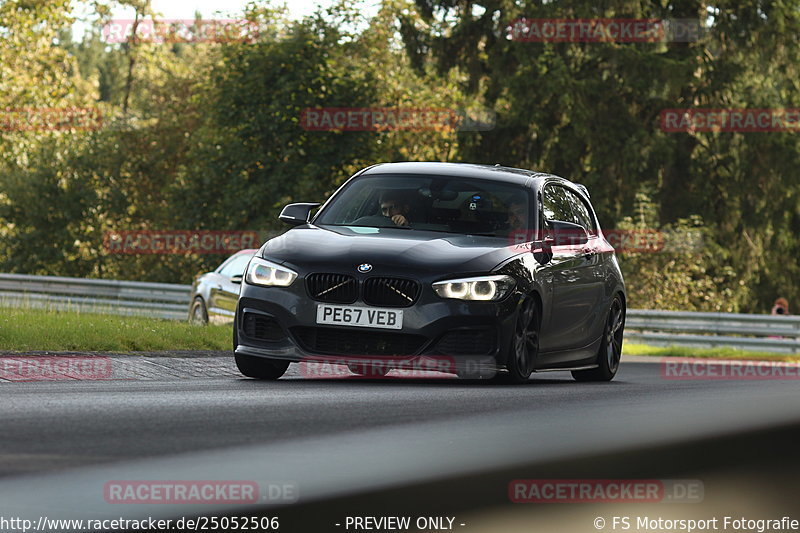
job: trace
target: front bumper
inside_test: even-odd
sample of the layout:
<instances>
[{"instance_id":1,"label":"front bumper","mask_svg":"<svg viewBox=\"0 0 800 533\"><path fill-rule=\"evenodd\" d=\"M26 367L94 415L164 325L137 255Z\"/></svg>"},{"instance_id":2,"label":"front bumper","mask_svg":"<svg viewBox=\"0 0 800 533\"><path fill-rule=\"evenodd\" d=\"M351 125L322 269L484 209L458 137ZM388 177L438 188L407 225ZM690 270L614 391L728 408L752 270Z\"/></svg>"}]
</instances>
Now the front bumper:
<instances>
[{"instance_id":1,"label":"front bumper","mask_svg":"<svg viewBox=\"0 0 800 533\"><path fill-rule=\"evenodd\" d=\"M474 302L439 298L433 291L429 282L423 282L420 296L412 306L403 308L403 328L398 330L345 326L316 325L317 306L323 303L310 299L301 276L288 288L254 286L243 282L237 308L235 324L238 341L235 351L239 354L298 362L335 359L339 361L390 360L405 362L417 360L449 360L454 368L461 369L464 365L496 368L503 365L511 342L519 294L515 292L499 302ZM350 305L371 307L360 299Z\"/></svg>"}]
</instances>

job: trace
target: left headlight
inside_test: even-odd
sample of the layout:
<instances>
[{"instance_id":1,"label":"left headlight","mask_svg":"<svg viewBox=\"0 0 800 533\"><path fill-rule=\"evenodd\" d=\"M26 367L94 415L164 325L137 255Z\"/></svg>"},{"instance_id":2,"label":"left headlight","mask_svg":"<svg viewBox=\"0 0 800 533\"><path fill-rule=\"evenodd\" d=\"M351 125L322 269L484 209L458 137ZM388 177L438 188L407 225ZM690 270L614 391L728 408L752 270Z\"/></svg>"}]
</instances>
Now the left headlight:
<instances>
[{"instance_id":1,"label":"left headlight","mask_svg":"<svg viewBox=\"0 0 800 533\"><path fill-rule=\"evenodd\" d=\"M287 268L254 256L248 266L245 278L246 282L253 285L286 287L292 284L297 277L297 273Z\"/></svg>"},{"instance_id":2,"label":"left headlight","mask_svg":"<svg viewBox=\"0 0 800 533\"><path fill-rule=\"evenodd\" d=\"M443 298L484 301L502 300L512 290L515 284L514 279L509 276L503 275L493 275L470 278L456 279L437 282L432 285L437 295Z\"/></svg>"}]
</instances>

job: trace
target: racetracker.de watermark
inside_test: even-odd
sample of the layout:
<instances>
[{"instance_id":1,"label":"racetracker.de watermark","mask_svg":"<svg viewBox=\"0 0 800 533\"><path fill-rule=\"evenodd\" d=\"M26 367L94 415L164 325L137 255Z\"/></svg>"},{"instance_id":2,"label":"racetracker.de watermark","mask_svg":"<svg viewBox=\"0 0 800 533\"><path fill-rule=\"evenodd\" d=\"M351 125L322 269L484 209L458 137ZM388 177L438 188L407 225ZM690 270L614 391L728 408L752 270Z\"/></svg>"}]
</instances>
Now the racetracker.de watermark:
<instances>
[{"instance_id":1,"label":"racetracker.de watermark","mask_svg":"<svg viewBox=\"0 0 800 533\"><path fill-rule=\"evenodd\" d=\"M581 18L577 19L533 18L520 17L511 22L507 29L509 40L524 42L561 42L576 43L621 42L642 43L669 42L693 42L699 40L703 33L704 28L697 19L655 19L611 18Z\"/></svg>"},{"instance_id":2,"label":"racetracker.de watermark","mask_svg":"<svg viewBox=\"0 0 800 533\"><path fill-rule=\"evenodd\" d=\"M255 41L258 36L258 25L251 21L244 19L115 19L103 26L101 36L106 43L125 43L130 41L159 44L170 43L208 43L239 42L250 43Z\"/></svg>"},{"instance_id":3,"label":"racetracker.de watermark","mask_svg":"<svg viewBox=\"0 0 800 533\"><path fill-rule=\"evenodd\" d=\"M591 239L585 243L581 242L584 237L591 237L584 231L579 229L571 230L550 230L539 232L531 230L512 230L509 234L509 245L519 248L529 249L533 246L535 251L543 251L544 239L551 239L550 246L560 246L578 251L607 252L613 251L617 253L652 253L697 252L703 248L703 234L697 230L619 229L603 229L602 234L610 248L601 240Z\"/></svg>"},{"instance_id":4,"label":"racetracker.de watermark","mask_svg":"<svg viewBox=\"0 0 800 533\"><path fill-rule=\"evenodd\" d=\"M750 109L665 109L660 112L660 124L662 131L671 132L800 132L800 108Z\"/></svg>"},{"instance_id":5,"label":"racetracker.de watermark","mask_svg":"<svg viewBox=\"0 0 800 533\"><path fill-rule=\"evenodd\" d=\"M103 490L105 502L113 504L277 504L296 503L299 498L299 489L295 482L274 482L260 483L250 480L113 480L104 484Z\"/></svg>"},{"instance_id":6,"label":"racetracker.de watermark","mask_svg":"<svg viewBox=\"0 0 800 533\"><path fill-rule=\"evenodd\" d=\"M82 130L95 131L102 127L103 118L100 110L95 107L54 107L50 108L36 107L25 107L15 108L7 107L0 110L0 131L10 132L15 131L78 131Z\"/></svg>"},{"instance_id":7,"label":"racetracker.de watermark","mask_svg":"<svg viewBox=\"0 0 800 533\"><path fill-rule=\"evenodd\" d=\"M704 484L698 480L620 479L515 479L508 484L508 497L512 503L701 503L704 496Z\"/></svg>"},{"instance_id":8,"label":"racetracker.de watermark","mask_svg":"<svg viewBox=\"0 0 800 533\"><path fill-rule=\"evenodd\" d=\"M394 107L321 107L303 109L299 118L299 125L306 131L371 131L375 132L394 131L486 131L494 129L496 122L496 113L486 108L472 109Z\"/></svg>"},{"instance_id":9,"label":"racetracker.de watermark","mask_svg":"<svg viewBox=\"0 0 800 533\"><path fill-rule=\"evenodd\" d=\"M21 356L17 357L0 357L0 379L11 381L57 381L80 380L101 380L110 379L112 375L112 361L109 357L97 356L88 357L82 356Z\"/></svg>"},{"instance_id":10,"label":"racetracker.de watermark","mask_svg":"<svg viewBox=\"0 0 800 533\"><path fill-rule=\"evenodd\" d=\"M683 358L665 358L660 361L662 379L673 380L742 380L746 381L757 380L800 380L800 362L765 361L753 360L727 360Z\"/></svg>"},{"instance_id":11,"label":"racetracker.de watermark","mask_svg":"<svg viewBox=\"0 0 800 533\"><path fill-rule=\"evenodd\" d=\"M496 364L493 358L477 356L461 356L457 357L436 355L408 357L366 356L317 356L302 360L299 365L299 375L309 379L327 379L360 378L378 379L383 378L392 379L396 378L415 379L440 379L455 378L456 374L483 378L492 377L496 372Z\"/></svg>"},{"instance_id":12,"label":"racetracker.de watermark","mask_svg":"<svg viewBox=\"0 0 800 533\"><path fill-rule=\"evenodd\" d=\"M164 231L144 230L128 230L126 231L110 231L105 233L103 241L103 248L110 254L127 254L131 255L144 254L227 254L248 248L257 248L261 242L257 231L168 230Z\"/></svg>"}]
</instances>

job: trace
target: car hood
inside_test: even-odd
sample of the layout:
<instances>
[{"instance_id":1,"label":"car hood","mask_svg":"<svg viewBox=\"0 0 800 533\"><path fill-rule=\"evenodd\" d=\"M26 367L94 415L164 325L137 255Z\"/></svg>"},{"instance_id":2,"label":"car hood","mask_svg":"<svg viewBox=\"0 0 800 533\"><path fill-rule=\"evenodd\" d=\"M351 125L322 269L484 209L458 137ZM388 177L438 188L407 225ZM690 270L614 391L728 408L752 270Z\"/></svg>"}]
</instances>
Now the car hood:
<instances>
[{"instance_id":1,"label":"car hood","mask_svg":"<svg viewBox=\"0 0 800 533\"><path fill-rule=\"evenodd\" d=\"M521 250L501 238L392 228L340 227L321 227L308 225L297 227L267 242L259 254L266 259L305 271L324 269L354 269L362 263L369 263L376 267L375 274L380 266L390 267L394 271L401 270L420 275L455 273L475 273L488 272L509 258L520 254Z\"/></svg>"}]
</instances>

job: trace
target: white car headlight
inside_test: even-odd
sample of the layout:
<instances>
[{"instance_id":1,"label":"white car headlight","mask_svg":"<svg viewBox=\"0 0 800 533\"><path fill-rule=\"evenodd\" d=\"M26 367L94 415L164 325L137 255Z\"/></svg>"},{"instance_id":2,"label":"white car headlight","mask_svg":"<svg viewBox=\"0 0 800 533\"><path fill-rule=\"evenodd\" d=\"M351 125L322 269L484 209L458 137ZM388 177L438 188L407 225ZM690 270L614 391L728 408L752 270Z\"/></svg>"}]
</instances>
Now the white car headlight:
<instances>
[{"instance_id":1,"label":"white car headlight","mask_svg":"<svg viewBox=\"0 0 800 533\"><path fill-rule=\"evenodd\" d=\"M297 273L287 268L254 256L248 266L245 278L246 282L253 285L286 287L292 284L297 277Z\"/></svg>"},{"instance_id":2,"label":"white car headlight","mask_svg":"<svg viewBox=\"0 0 800 533\"><path fill-rule=\"evenodd\" d=\"M433 288L437 295L443 298L468 300L485 301L499 300L508 295L515 285L513 278L505 275L494 275L490 276L485 276L450 280L433 283Z\"/></svg>"}]
</instances>

